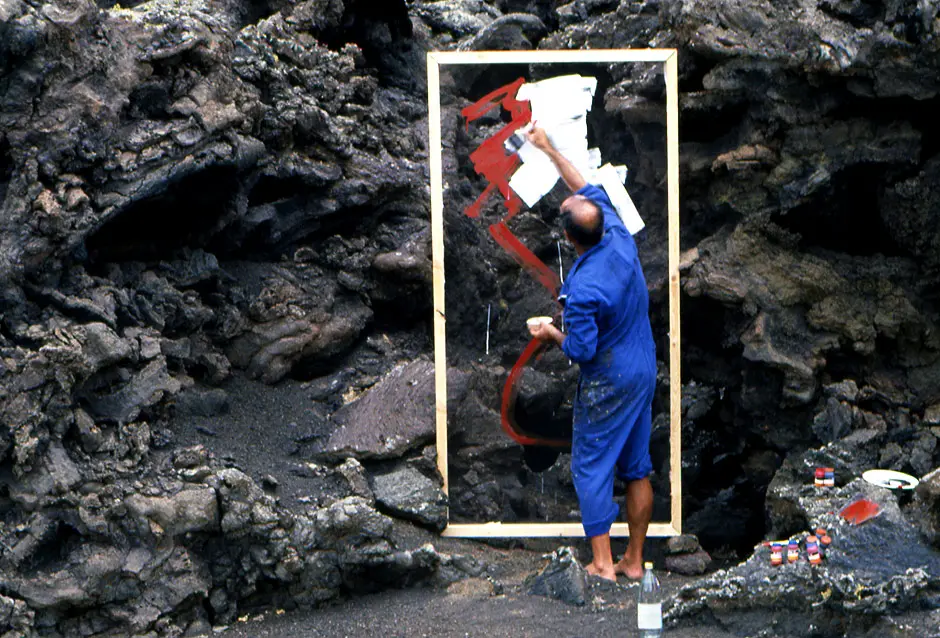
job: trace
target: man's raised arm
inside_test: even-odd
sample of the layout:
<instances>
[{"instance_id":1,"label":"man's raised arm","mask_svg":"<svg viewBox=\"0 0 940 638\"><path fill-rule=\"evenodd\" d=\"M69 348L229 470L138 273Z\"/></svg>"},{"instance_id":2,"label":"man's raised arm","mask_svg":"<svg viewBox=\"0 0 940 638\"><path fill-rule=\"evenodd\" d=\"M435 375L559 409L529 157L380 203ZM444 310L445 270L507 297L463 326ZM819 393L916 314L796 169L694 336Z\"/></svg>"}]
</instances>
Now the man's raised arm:
<instances>
[{"instance_id":1,"label":"man's raised arm","mask_svg":"<svg viewBox=\"0 0 940 638\"><path fill-rule=\"evenodd\" d=\"M572 192L576 192L587 184L585 179L573 164L558 151L555 149L544 130L536 126L528 134L528 140L535 146L549 157L558 170L563 181Z\"/></svg>"}]
</instances>

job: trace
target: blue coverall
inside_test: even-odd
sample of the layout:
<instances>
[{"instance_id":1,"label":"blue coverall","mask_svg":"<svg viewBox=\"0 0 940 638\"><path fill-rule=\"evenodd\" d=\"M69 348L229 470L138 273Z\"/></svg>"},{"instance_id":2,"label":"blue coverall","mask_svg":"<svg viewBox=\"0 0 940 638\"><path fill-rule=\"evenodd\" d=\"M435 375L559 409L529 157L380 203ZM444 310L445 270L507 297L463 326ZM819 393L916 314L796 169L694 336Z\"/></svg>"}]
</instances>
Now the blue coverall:
<instances>
[{"instance_id":1,"label":"blue coverall","mask_svg":"<svg viewBox=\"0 0 940 638\"><path fill-rule=\"evenodd\" d=\"M571 470L581 509L582 523L586 536L591 537L607 533L620 512L613 499L614 472L626 482L647 477L652 471L649 449L651 406L656 380L655 346L648 315L648 292L635 243L601 187L589 184L577 191L602 209L605 233L600 243L587 250L576 260L561 289L564 306L564 322L567 333L561 348L571 360L580 364L581 375L574 407Z\"/></svg>"}]
</instances>

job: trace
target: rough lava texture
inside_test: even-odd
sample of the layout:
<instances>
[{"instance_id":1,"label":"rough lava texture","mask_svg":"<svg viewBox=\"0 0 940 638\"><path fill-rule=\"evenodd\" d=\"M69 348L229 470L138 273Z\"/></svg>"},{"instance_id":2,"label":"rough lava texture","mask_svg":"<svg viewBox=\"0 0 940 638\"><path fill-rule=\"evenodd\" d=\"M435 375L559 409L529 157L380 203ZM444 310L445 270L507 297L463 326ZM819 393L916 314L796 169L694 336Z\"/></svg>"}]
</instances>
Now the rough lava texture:
<instances>
[{"instance_id":1,"label":"rough lava texture","mask_svg":"<svg viewBox=\"0 0 940 638\"><path fill-rule=\"evenodd\" d=\"M940 438L940 134L940 13L935 3L912 0L857 1L551 0L302 0L0 1L0 636L177 636L202 633L256 606L309 606L378 588L480 576L461 557L440 552L410 530L441 527L445 501L432 444L431 287L425 51L444 50L671 47L679 54L683 332L683 527L719 566L747 559L680 594L669 609L677 622L705 615L747 634L770 616L774 635L833 636L876 629L883 614L937 608ZM494 114L464 129L458 110L528 69L459 69L443 80L447 217L451 517L481 520L578 518L556 495L572 491L564 456L540 477L524 466L522 451L496 427L499 390L524 340L524 317L553 311L479 224L460 213L485 187L481 177L449 160L471 150L502 124ZM666 290L662 72L651 65L568 70L596 73L599 83L591 134L607 157L630 166L629 187L650 226L641 250L648 277L662 371L653 444L657 495L668 494ZM557 430L566 424L577 370L549 352L520 388L521 417ZM773 572L758 540L803 532L817 524L834 529L833 551L820 568L799 563ZM553 194L546 203L511 220L515 234L546 261L555 256ZM913 497L866 487L859 474L876 465L924 478ZM883 515L854 529L831 515L861 492L881 502ZM837 486L824 496L807 487L817 464L836 468ZM912 550L872 563L873 544L887 538ZM483 357L484 299L493 301L492 351ZM482 217L498 220L495 199ZM656 519L669 509L659 496Z\"/></svg>"}]
</instances>

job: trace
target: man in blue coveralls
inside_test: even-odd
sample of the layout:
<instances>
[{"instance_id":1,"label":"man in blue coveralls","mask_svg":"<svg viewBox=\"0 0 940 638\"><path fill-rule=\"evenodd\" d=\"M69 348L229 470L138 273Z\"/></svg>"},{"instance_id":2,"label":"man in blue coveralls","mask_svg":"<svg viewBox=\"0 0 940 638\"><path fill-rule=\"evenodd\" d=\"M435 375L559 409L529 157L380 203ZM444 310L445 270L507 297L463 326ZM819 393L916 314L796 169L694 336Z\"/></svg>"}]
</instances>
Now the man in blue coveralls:
<instances>
[{"instance_id":1,"label":"man in blue coveralls","mask_svg":"<svg viewBox=\"0 0 940 638\"><path fill-rule=\"evenodd\" d=\"M648 291L634 241L602 187L588 184L578 170L553 147L544 130L534 127L528 139L551 158L572 194L560 206L566 236L579 254L562 287L560 299L564 300L564 324L567 334L546 323L528 327L533 337L557 344L571 360L580 364L580 379L574 406L571 470L579 502L585 535L590 538L594 560L586 567L590 573L615 581L617 573L638 580L643 574L642 550L652 512L653 496L648 476L653 471L649 453L652 401L656 377L655 347L648 315ZM626 506L630 536L627 551L616 565L611 554L609 530L620 511L613 498L614 473L627 483Z\"/></svg>"}]
</instances>

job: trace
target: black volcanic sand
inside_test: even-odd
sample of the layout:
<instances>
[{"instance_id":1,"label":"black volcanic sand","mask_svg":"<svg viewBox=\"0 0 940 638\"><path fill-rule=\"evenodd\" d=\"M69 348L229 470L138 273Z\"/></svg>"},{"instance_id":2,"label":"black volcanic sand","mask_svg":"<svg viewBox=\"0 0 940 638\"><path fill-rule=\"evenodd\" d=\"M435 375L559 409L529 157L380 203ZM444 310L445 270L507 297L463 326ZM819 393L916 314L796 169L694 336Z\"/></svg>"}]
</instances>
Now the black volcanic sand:
<instances>
[{"instance_id":1,"label":"black volcanic sand","mask_svg":"<svg viewBox=\"0 0 940 638\"><path fill-rule=\"evenodd\" d=\"M297 611L277 610L243 614L237 623L229 627L216 627L211 635L229 638L399 637L576 638L620 638L638 635L635 626L637 585L621 579L616 587L592 577L588 604L578 607L557 600L526 594L523 583L526 576L537 573L545 561L541 553L522 549L500 550L476 542L439 539L442 551L473 548L473 554L490 564L489 576L504 587L502 593L493 594L490 581L480 578L458 582L447 589L417 588L388 591L347 600L319 610ZM895 615L858 638L881 638L892 635L923 638L940 638L940 610ZM740 636L702 617L700 626L669 627L664 631L663 638L729 638ZM668 596L695 579L658 571L664 591ZM769 632L763 638L775 638Z\"/></svg>"},{"instance_id":2,"label":"black volcanic sand","mask_svg":"<svg viewBox=\"0 0 940 638\"><path fill-rule=\"evenodd\" d=\"M621 637L635 635L637 585L622 578L615 587L591 576L589 603L581 607L544 597L526 594L523 580L529 575L537 573L546 562L542 553L523 549L497 549L478 542L441 539L439 549L470 553L488 563L488 577L502 586L502 593L494 594L490 579L476 578L458 582L447 588L417 588L387 591L341 602L320 610L284 612L272 611L244 615L230 628L217 627L212 635L230 638L290 638L379 636L386 637L498 637L514 638L544 636L555 638L572 637ZM664 636L680 638L720 638L734 636L720 628L708 626L667 630ZM672 593L692 579L659 571L659 576L665 592Z\"/></svg>"},{"instance_id":3,"label":"black volcanic sand","mask_svg":"<svg viewBox=\"0 0 940 638\"><path fill-rule=\"evenodd\" d=\"M323 394L317 383L286 379L273 386L248 379L240 375L235 375L221 386L229 395L229 409L226 413L213 416L186 415L173 418L168 427L172 434L170 449L198 444L204 445L226 464L240 469L269 489L271 485L264 477L273 477L278 483L273 493L285 507L294 508L302 505L304 497L310 495L309 480L302 472L303 465L313 459L305 451L306 442L310 443L328 438L331 427L323 418L326 411L314 398Z\"/></svg>"}]
</instances>

